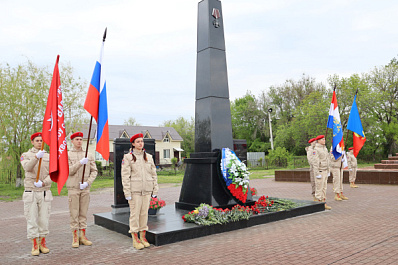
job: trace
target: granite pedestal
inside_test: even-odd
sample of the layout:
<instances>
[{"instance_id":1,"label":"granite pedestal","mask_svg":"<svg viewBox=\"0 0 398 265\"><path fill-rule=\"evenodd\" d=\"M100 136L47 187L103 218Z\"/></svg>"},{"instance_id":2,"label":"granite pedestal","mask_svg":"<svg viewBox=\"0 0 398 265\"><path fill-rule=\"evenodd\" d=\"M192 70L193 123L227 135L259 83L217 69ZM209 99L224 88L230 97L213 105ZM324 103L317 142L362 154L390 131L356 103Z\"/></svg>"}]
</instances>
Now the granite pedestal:
<instances>
[{"instance_id":1,"label":"granite pedestal","mask_svg":"<svg viewBox=\"0 0 398 265\"><path fill-rule=\"evenodd\" d=\"M299 200L291 200L301 204L299 207L286 211L275 212L263 214L255 215L246 220L220 225L206 226L200 226L193 223L187 223L182 220L182 216L189 212L181 209L176 209L173 205L169 205L163 208L154 216L149 216L148 223L147 240L152 244L158 246L209 235L245 228L253 226L303 215L317 212L324 211L324 203L320 203L316 202ZM125 235L130 237L129 230L129 213L113 214L108 212L106 213L94 214L94 218L95 224ZM268 198L271 200L276 198Z\"/></svg>"}]
</instances>

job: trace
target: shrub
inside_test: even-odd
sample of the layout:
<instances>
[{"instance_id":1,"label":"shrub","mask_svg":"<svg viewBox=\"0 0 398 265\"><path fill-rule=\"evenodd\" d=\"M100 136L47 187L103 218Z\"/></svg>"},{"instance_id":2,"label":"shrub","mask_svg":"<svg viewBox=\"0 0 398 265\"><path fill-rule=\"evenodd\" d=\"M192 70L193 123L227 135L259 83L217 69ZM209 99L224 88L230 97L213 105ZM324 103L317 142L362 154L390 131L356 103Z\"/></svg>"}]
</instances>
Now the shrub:
<instances>
[{"instance_id":1,"label":"shrub","mask_svg":"<svg viewBox=\"0 0 398 265\"><path fill-rule=\"evenodd\" d=\"M278 147L274 150L269 150L269 153L267 157L269 161L269 163L279 167L287 167L288 162L291 158L291 154L283 147Z\"/></svg>"},{"instance_id":2,"label":"shrub","mask_svg":"<svg viewBox=\"0 0 398 265\"><path fill-rule=\"evenodd\" d=\"M99 161L95 161L96 166L98 171L98 175L101 176L103 175L103 170L102 163Z\"/></svg>"}]
</instances>

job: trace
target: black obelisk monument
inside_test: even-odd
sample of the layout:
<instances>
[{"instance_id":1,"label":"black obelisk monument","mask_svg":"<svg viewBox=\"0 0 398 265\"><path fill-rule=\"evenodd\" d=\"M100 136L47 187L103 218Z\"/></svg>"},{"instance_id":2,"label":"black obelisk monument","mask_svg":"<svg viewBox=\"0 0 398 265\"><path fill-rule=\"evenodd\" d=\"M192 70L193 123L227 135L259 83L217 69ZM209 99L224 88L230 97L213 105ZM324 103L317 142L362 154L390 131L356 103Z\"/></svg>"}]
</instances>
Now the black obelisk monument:
<instances>
[{"instance_id":1,"label":"black obelisk monument","mask_svg":"<svg viewBox=\"0 0 398 265\"><path fill-rule=\"evenodd\" d=\"M233 150L233 144L231 118L227 71L223 20L221 2L217 0L204 0L198 3L197 53L196 95L195 112L195 153L191 154L190 158L183 161L187 164L179 200L176 204L176 208L191 210L201 203L206 203L216 207L229 207L239 203L229 192L220 176L220 150L227 147ZM250 194L248 200L252 199Z\"/></svg>"}]
</instances>

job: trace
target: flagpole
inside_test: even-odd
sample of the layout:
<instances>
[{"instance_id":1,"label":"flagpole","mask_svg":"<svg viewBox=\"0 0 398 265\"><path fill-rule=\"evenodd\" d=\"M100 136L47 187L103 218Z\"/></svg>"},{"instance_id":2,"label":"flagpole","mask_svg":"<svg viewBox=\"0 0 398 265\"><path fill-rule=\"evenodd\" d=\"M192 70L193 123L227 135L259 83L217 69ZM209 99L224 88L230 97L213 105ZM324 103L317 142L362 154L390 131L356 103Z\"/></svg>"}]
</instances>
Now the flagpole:
<instances>
[{"instance_id":1,"label":"flagpole","mask_svg":"<svg viewBox=\"0 0 398 265\"><path fill-rule=\"evenodd\" d=\"M85 157L86 159L88 154L89 142L90 136L92 124L93 117L91 114L91 117L90 122L88 135L86 148ZM85 183L84 182L84 176L85 172L86 164L84 164L82 177L81 184ZM106 27L103 35L103 42L105 42L106 38L107 29ZM100 85L101 87L101 82Z\"/></svg>"},{"instance_id":2,"label":"flagpole","mask_svg":"<svg viewBox=\"0 0 398 265\"><path fill-rule=\"evenodd\" d=\"M41 165L42 161L42 158L40 158L39 161L38 169L36 179L35 183L36 182L38 182L40 174ZM44 148L44 144L45 144L43 140L42 143L41 150L42 152Z\"/></svg>"},{"instance_id":3,"label":"flagpole","mask_svg":"<svg viewBox=\"0 0 398 265\"><path fill-rule=\"evenodd\" d=\"M85 158L87 158L89 146L90 136L92 124L93 116L91 116L89 128L87 141L85 154ZM82 179L81 184L83 184L84 180L84 179L86 164L84 164L83 169Z\"/></svg>"}]
</instances>

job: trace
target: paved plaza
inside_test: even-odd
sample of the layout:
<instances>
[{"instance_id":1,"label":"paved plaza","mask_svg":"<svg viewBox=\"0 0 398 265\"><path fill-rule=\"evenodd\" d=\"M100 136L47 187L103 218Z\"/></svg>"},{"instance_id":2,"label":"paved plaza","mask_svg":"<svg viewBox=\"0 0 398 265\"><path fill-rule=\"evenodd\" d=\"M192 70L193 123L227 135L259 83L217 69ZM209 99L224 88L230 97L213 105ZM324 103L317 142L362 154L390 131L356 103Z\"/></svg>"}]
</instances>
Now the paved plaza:
<instances>
[{"instance_id":1,"label":"paved plaza","mask_svg":"<svg viewBox=\"0 0 398 265\"><path fill-rule=\"evenodd\" d=\"M93 213L109 212L113 203L113 189L106 189L92 193L90 203L87 236L93 242L93 246L80 246L77 250L71 247L72 235L69 229L68 197L55 197L52 206L50 222L50 233L47 238L47 245L50 249L50 253L34 257L30 255L31 243L26 237L26 221L23 215L23 204L22 200L11 202L0 202L1 237L0 264L133 264L139 262L143 264L292 264L398 264L398 186L388 185L362 185L356 190L344 184L344 193L350 200L337 202L333 200L332 184L328 184L327 199L328 205L332 206L333 210L311 214L224 233L194 239L158 247L154 246L140 251L134 249L130 237L103 228L94 224ZM280 198L311 199L309 183L276 182L273 178L251 180L251 186L257 188L260 195L267 195ZM160 185L159 197L165 200L169 205L178 200L181 186L169 184Z\"/></svg>"}]
</instances>

